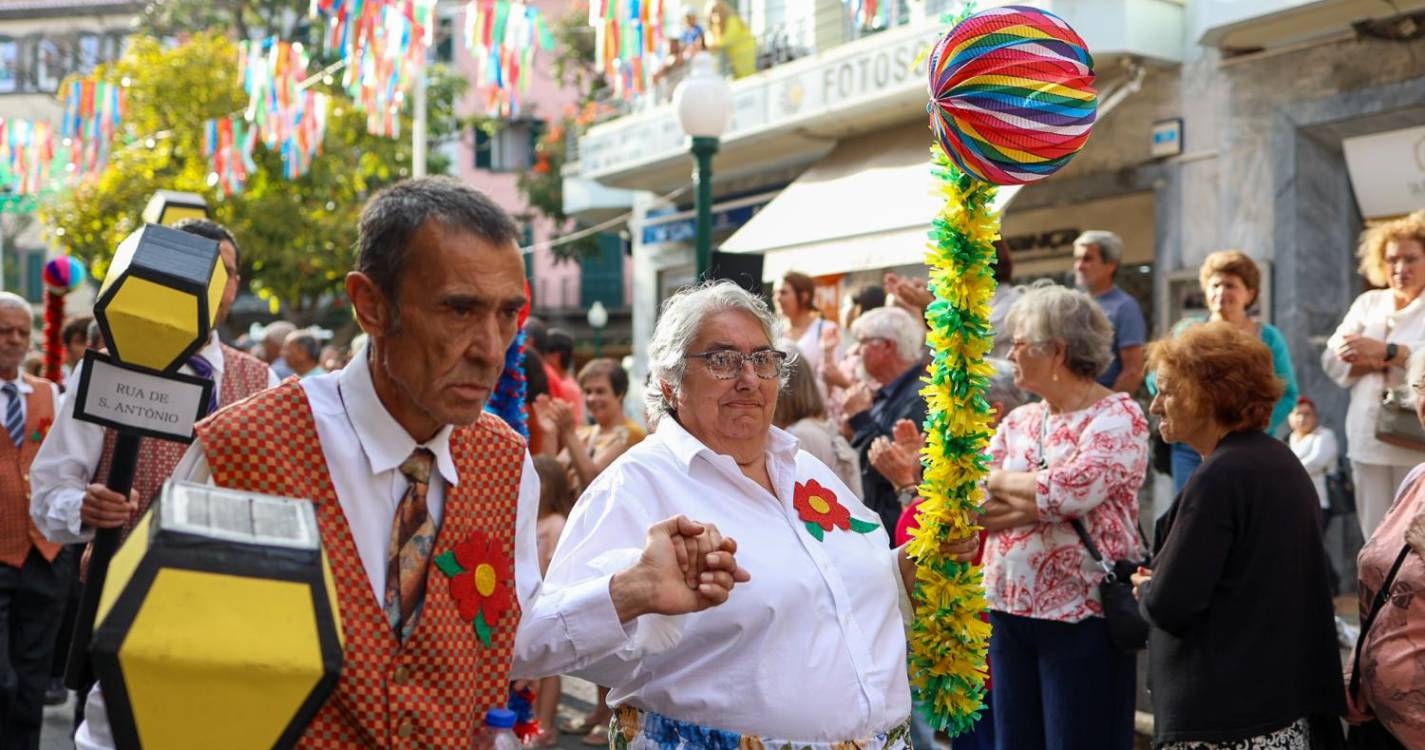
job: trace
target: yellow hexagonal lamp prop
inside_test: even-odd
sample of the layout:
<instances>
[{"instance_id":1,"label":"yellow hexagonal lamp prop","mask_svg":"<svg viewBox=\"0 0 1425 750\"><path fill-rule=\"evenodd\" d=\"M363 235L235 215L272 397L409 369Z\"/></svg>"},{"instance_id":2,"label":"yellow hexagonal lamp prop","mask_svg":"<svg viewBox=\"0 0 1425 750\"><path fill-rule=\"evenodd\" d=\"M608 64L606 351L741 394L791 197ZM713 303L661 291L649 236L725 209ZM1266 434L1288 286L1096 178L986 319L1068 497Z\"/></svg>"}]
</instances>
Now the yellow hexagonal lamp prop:
<instances>
[{"instance_id":1,"label":"yellow hexagonal lamp prop","mask_svg":"<svg viewBox=\"0 0 1425 750\"><path fill-rule=\"evenodd\" d=\"M192 218L209 218L209 210L206 200L200 195L195 193L170 190L159 190L151 197L142 214L143 220L147 223L158 224L170 227L182 220Z\"/></svg>"},{"instance_id":2,"label":"yellow hexagonal lamp prop","mask_svg":"<svg viewBox=\"0 0 1425 750\"><path fill-rule=\"evenodd\" d=\"M150 223L129 235L116 251L93 310L111 354L120 362L157 371L172 372L205 344L213 327L228 275L220 256L217 242L196 235Z\"/></svg>"},{"instance_id":3,"label":"yellow hexagonal lamp prop","mask_svg":"<svg viewBox=\"0 0 1425 750\"><path fill-rule=\"evenodd\" d=\"M342 638L335 588L320 542L313 503L202 485L169 481L155 504L114 556L99 604L92 655L116 744L122 750L291 748L336 686L342 659Z\"/></svg>"}]
</instances>

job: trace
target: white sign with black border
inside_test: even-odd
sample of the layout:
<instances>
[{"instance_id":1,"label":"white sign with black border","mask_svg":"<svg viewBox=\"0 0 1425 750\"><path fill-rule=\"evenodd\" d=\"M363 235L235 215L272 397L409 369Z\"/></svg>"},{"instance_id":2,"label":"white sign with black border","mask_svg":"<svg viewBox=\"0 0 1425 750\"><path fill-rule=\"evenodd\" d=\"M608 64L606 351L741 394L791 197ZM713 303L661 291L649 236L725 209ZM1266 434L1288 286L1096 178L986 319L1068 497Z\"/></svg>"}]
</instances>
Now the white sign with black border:
<instances>
[{"instance_id":1,"label":"white sign with black border","mask_svg":"<svg viewBox=\"0 0 1425 750\"><path fill-rule=\"evenodd\" d=\"M213 385L211 381L183 374L158 374L146 369L122 364L106 354L92 350L85 353L82 375L75 396L75 418L144 436L190 444L194 438L194 424L205 415Z\"/></svg>"}]
</instances>

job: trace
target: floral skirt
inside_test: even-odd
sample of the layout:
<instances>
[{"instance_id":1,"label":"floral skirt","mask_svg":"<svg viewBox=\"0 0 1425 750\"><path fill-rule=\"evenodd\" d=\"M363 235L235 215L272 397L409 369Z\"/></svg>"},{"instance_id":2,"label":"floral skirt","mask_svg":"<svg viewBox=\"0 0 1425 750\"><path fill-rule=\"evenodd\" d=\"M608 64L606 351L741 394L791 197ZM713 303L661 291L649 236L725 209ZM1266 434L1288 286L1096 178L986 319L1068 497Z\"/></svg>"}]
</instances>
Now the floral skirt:
<instances>
[{"instance_id":1,"label":"floral skirt","mask_svg":"<svg viewBox=\"0 0 1425 750\"><path fill-rule=\"evenodd\" d=\"M809 742L757 737L676 720L651 712L645 712L629 706L620 706L614 710L609 729L610 750L784 750L911 750L909 718L888 732L871 737L838 742Z\"/></svg>"},{"instance_id":2,"label":"floral skirt","mask_svg":"<svg viewBox=\"0 0 1425 750\"><path fill-rule=\"evenodd\" d=\"M1310 750L1310 734L1307 718L1302 718L1285 728L1269 734L1227 742L1205 742L1193 741L1164 743L1158 746L1159 750Z\"/></svg>"}]
</instances>

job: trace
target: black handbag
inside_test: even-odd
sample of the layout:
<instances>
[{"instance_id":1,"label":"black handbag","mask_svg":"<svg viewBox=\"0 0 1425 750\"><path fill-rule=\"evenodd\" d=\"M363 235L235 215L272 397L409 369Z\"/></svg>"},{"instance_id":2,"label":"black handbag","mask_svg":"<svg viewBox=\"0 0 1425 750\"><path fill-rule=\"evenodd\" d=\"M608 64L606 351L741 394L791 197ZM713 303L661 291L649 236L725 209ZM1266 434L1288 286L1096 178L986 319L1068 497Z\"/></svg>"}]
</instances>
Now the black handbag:
<instances>
[{"instance_id":1,"label":"black handbag","mask_svg":"<svg viewBox=\"0 0 1425 750\"><path fill-rule=\"evenodd\" d=\"M1360 707L1360 659L1362 646L1377 615L1388 600L1390 590L1400 569L1411 550L1410 545L1405 545L1399 554L1374 598L1370 611L1363 624L1355 647L1353 668L1350 686L1350 693ZM1347 735L1347 747L1353 750L1405 750L1405 746L1388 731L1378 720L1373 719L1364 723L1350 726Z\"/></svg>"},{"instance_id":2,"label":"black handbag","mask_svg":"<svg viewBox=\"0 0 1425 750\"><path fill-rule=\"evenodd\" d=\"M1140 612L1138 601L1134 595L1131 577L1145 561L1118 560L1111 563L1105 560L1089 535L1081 519L1073 519L1071 524L1091 556L1105 573L1099 587L1104 617L1108 625L1111 640L1116 648L1125 653L1133 653L1146 648L1149 634L1149 625Z\"/></svg>"},{"instance_id":3,"label":"black handbag","mask_svg":"<svg viewBox=\"0 0 1425 750\"><path fill-rule=\"evenodd\" d=\"M1133 653L1146 647L1149 630L1148 624L1139 612L1138 603L1133 592L1132 575L1143 562L1124 560L1106 562L1080 519L1072 519L1071 524L1092 558L1103 570L1105 574L1099 585L1099 589L1104 616L1110 632L1110 638L1116 648L1126 653ZM1045 447L1048 428L1047 407L1041 423L1039 447L1039 465L1041 470L1048 468ZM1140 539L1148 547L1141 528L1135 523Z\"/></svg>"},{"instance_id":4,"label":"black handbag","mask_svg":"<svg viewBox=\"0 0 1425 750\"><path fill-rule=\"evenodd\" d=\"M1330 515L1337 516L1355 513L1356 509L1355 493L1353 480L1348 464L1345 460L1340 460L1336 470L1327 476L1326 481L1328 500L1328 511Z\"/></svg>"}]
</instances>

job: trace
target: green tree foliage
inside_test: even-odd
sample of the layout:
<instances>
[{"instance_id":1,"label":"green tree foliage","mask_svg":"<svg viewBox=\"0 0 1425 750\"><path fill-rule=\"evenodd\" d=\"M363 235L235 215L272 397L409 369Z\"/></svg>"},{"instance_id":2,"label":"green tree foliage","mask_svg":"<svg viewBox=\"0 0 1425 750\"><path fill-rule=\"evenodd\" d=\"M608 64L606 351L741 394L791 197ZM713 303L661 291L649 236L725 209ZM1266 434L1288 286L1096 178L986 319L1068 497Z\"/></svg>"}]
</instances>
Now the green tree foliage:
<instances>
[{"instance_id":1,"label":"green tree foliage","mask_svg":"<svg viewBox=\"0 0 1425 750\"><path fill-rule=\"evenodd\" d=\"M330 86L322 87L334 95L323 149L306 175L294 180L284 177L280 156L259 144L253 152L257 166L240 193L226 197L209 183L210 164L202 152L205 121L241 110L247 104L239 76L236 44L219 33L198 33L177 46L166 47L154 38L137 37L123 58L97 70L103 80L128 81L125 133L116 144L106 169L42 207L52 235L88 264L96 277L101 279L119 241L139 225L142 208L155 190L166 188L205 194L218 221L230 227L242 246L242 271L249 287L277 312L280 304L292 319L308 319L319 304L340 293L345 273L352 268L359 214L365 199L378 188L407 176L410 163L409 120L406 116L401 140L366 134L365 112ZM453 100L463 83L439 69L431 69L430 97L432 129L453 128ZM428 165L432 173L444 172L448 165L433 151Z\"/></svg>"}]
</instances>

